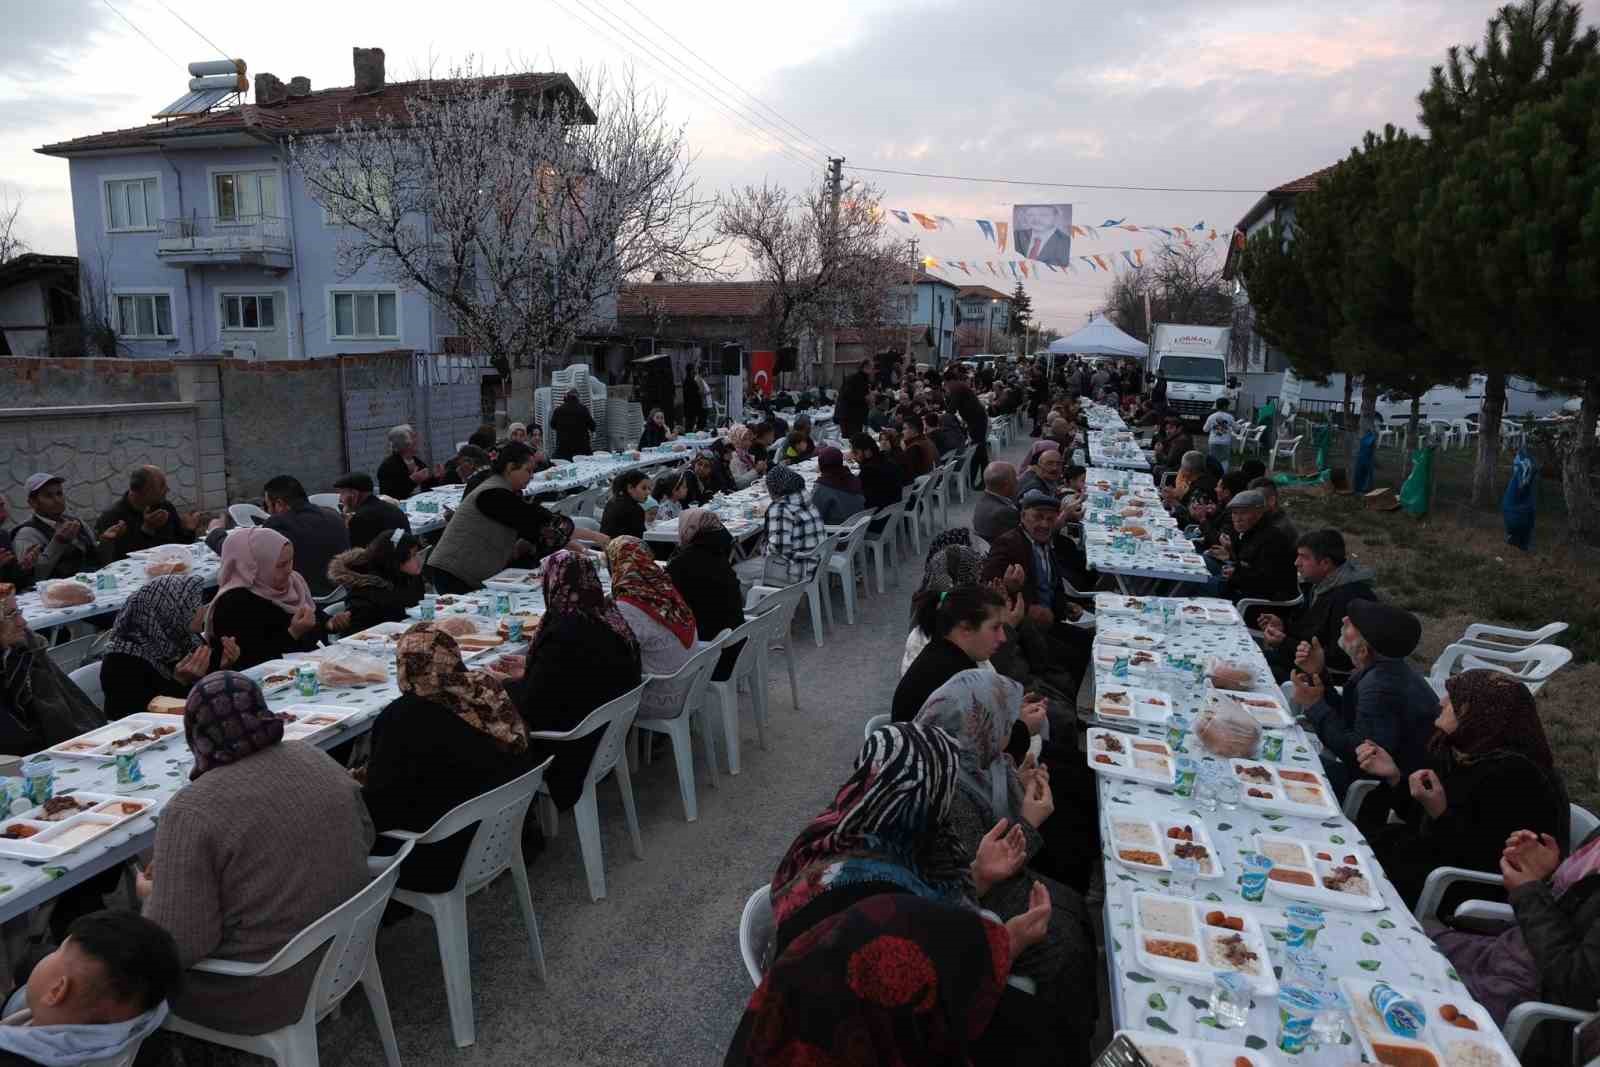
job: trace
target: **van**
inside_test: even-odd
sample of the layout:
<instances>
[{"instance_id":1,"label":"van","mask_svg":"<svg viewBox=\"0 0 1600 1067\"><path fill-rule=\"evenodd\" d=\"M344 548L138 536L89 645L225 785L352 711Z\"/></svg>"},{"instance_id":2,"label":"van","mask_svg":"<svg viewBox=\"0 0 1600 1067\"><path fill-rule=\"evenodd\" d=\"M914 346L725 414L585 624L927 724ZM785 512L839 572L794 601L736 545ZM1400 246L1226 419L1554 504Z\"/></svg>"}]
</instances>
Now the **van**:
<instances>
[{"instance_id":1,"label":"van","mask_svg":"<svg viewBox=\"0 0 1600 1067\"><path fill-rule=\"evenodd\" d=\"M1188 419L1202 420L1216 409L1217 400L1225 398L1236 403L1239 380L1229 374L1226 367L1232 328L1159 323L1153 327L1150 345L1150 375L1164 372L1167 380L1166 401L1168 409Z\"/></svg>"}]
</instances>

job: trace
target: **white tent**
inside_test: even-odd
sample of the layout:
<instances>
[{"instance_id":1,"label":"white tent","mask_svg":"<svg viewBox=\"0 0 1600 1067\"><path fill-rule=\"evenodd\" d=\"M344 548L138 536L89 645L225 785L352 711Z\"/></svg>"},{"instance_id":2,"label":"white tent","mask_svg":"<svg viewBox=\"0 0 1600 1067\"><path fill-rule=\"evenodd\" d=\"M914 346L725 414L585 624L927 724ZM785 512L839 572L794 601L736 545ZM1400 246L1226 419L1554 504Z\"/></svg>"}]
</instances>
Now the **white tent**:
<instances>
[{"instance_id":1,"label":"white tent","mask_svg":"<svg viewBox=\"0 0 1600 1067\"><path fill-rule=\"evenodd\" d=\"M1148 357L1148 345L1122 331L1100 314L1094 314L1087 325L1068 336L1059 339L1049 344L1048 351L1051 355L1077 355L1127 357L1142 359Z\"/></svg>"}]
</instances>

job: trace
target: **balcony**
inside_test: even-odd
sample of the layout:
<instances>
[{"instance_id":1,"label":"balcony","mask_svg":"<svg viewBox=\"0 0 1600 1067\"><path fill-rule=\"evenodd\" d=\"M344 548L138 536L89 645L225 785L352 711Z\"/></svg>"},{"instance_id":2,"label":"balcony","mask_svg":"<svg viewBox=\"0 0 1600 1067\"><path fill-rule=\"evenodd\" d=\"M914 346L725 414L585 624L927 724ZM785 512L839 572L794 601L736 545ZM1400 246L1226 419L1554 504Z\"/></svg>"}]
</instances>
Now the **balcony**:
<instances>
[{"instance_id":1,"label":"balcony","mask_svg":"<svg viewBox=\"0 0 1600 1067\"><path fill-rule=\"evenodd\" d=\"M293 244L287 218L257 214L226 218L195 216L162 220L162 233L157 245L157 256L173 267L219 267L244 266L286 271L293 268Z\"/></svg>"}]
</instances>

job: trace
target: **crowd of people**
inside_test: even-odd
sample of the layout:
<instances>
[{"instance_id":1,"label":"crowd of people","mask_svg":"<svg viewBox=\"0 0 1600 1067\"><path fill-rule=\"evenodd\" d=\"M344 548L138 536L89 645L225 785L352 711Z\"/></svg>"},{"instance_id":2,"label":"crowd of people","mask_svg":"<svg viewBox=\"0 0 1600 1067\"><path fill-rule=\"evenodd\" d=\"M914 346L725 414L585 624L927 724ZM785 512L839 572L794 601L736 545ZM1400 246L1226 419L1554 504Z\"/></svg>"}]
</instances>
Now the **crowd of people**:
<instances>
[{"instance_id":1,"label":"crowd of people","mask_svg":"<svg viewBox=\"0 0 1600 1067\"><path fill-rule=\"evenodd\" d=\"M574 742L544 742L649 677L668 677L745 620L748 587L809 581L827 528L907 500L906 488L954 451L987 446L990 417L1032 418L1037 439L1021 464L983 461L971 523L933 538L913 599L888 723L870 733L830 804L801 830L770 878L775 929L762 982L732 1038L727 1063L830 1062L1087 1064L1098 1020L1093 902L1101 852L1097 785L1080 752L1079 695L1089 676L1097 576L1083 551L1087 397L1117 403L1133 423L1152 427L1164 502L1210 560L1212 576L1192 594L1279 602L1248 616L1339 792L1375 781L1358 821L1403 898L1414 903L1429 872L1447 865L1501 874L1519 925L1497 939L1450 928L1429 932L1495 1019L1532 996L1591 1008L1600 990L1600 838L1569 849L1566 793L1530 694L1520 682L1480 669L1455 676L1440 699L1410 661L1422 631L1333 529L1296 530L1270 477L1196 441L1227 429L1225 418L1195 427L1123 374L1066 361L1056 372L926 372L893 361L848 377L836 403L839 439L819 441L807 419L730 426L677 470L617 475L595 530L528 496L531 475L549 464L538 427L484 428L446 464L428 464L410 427L396 427L380 469L338 478L339 510L317 507L289 474L264 484L262 524L237 530L174 506L159 468L136 467L123 497L91 524L69 515L63 479L41 472L25 482L30 519L0 533L0 581L18 590L93 569L145 548L204 540L221 558L214 591L192 573L151 578L108 621L99 706L59 671L8 595L0 595L0 750L26 756L167 697L181 699L192 780L164 805L151 860L136 871L143 915L103 911L116 871L71 888L58 899L50 953L25 974L0 1026L0 1053L38 1060L23 1030L65 1026L98 1055L138 1042L170 1012L205 1026L258 1034L299 1018L317 959L269 979L239 982L188 970L201 958L260 960L366 883L368 853L394 850L386 830L423 831L452 807L538 767L559 809L577 803L599 734ZM395 651L398 694L375 719L365 760L349 767L317 748L290 740L246 669L386 622L408 623ZM410 613L427 593L467 593L510 564L539 565L546 612L525 653L469 670L452 635ZM760 479L770 499L755 554L739 562L734 537L707 504ZM409 855L399 885L421 893L448 890L462 871L470 830ZM436 537L419 537L394 501L451 482L465 491ZM572 394L550 416L563 452L587 452L588 413ZM639 716L675 716L682 695L652 686ZM646 543L648 525L675 519L676 544ZM641 444L670 441L676 432L653 412ZM727 679L740 650L728 648L712 676Z\"/></svg>"}]
</instances>

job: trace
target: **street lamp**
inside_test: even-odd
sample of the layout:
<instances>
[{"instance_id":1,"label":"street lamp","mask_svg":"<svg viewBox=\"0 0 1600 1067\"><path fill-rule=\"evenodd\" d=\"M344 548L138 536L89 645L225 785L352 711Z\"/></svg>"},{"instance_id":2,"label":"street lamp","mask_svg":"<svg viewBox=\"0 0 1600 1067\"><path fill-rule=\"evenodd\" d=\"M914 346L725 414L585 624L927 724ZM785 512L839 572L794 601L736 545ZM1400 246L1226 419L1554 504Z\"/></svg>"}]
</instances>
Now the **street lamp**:
<instances>
[{"instance_id":1,"label":"street lamp","mask_svg":"<svg viewBox=\"0 0 1600 1067\"><path fill-rule=\"evenodd\" d=\"M991 297L986 327L986 332L985 353L991 352L992 330L993 318L998 300Z\"/></svg>"}]
</instances>

